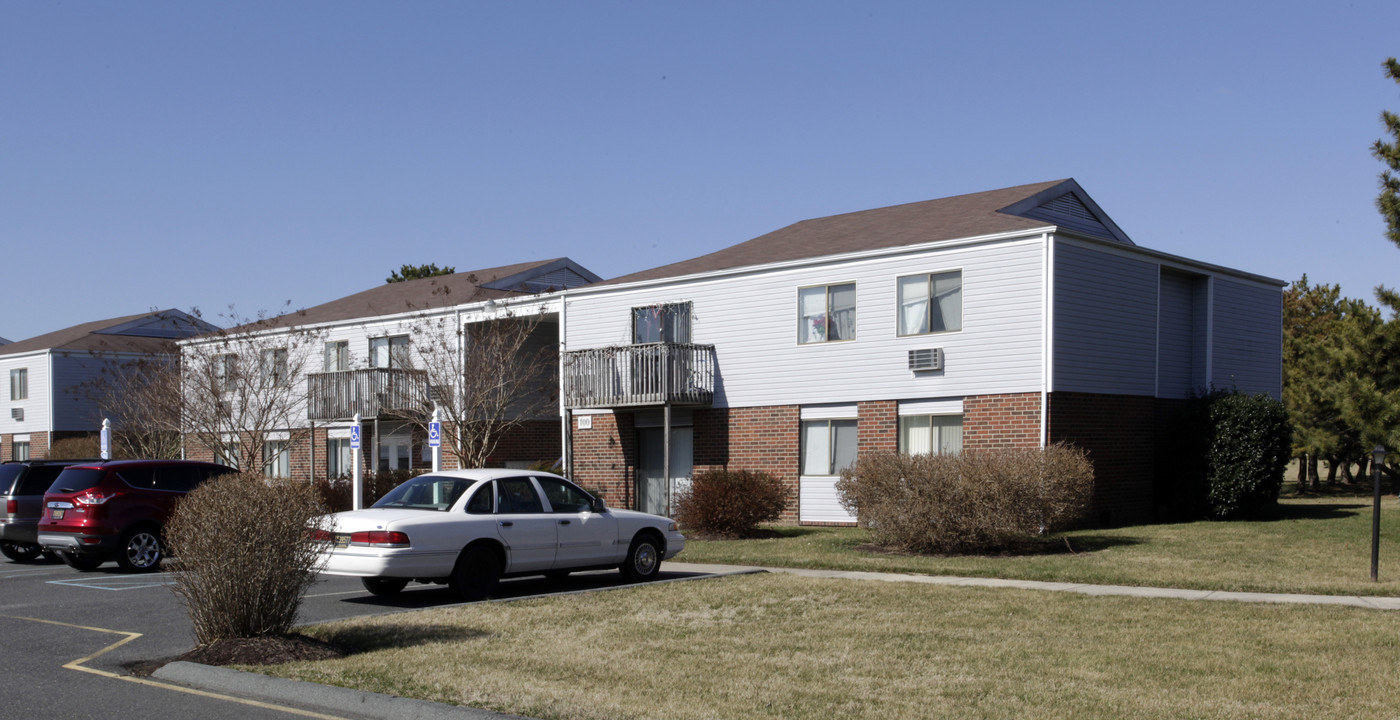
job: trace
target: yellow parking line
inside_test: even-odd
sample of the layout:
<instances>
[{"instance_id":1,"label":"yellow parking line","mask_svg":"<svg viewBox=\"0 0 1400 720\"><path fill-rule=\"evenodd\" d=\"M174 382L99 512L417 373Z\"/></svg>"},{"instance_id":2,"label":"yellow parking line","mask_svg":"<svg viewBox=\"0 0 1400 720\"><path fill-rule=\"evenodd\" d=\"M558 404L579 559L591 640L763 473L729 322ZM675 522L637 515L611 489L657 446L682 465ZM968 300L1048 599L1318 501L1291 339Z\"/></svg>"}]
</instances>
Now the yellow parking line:
<instances>
[{"instance_id":1,"label":"yellow parking line","mask_svg":"<svg viewBox=\"0 0 1400 720\"><path fill-rule=\"evenodd\" d=\"M342 717L282 706L165 683L145 678L123 675L84 666L83 664L131 641L141 637L141 633L114 630L73 624L38 618L18 616L2 616L17 619L71 628L124 636L121 640L103 648L92 654L65 664L62 668L95 674L101 676L203 697L222 700L324 720L347 720Z\"/></svg>"}]
</instances>

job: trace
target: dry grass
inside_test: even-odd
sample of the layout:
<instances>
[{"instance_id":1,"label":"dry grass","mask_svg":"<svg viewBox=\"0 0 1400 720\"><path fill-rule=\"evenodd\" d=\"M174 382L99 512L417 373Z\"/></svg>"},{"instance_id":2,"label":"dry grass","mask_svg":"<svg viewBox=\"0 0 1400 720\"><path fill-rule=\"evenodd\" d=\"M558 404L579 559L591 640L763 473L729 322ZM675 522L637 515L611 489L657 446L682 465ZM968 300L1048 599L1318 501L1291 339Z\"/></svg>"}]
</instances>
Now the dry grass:
<instances>
[{"instance_id":1,"label":"dry grass","mask_svg":"<svg viewBox=\"0 0 1400 720\"><path fill-rule=\"evenodd\" d=\"M1034 717L1116 718L1395 718L1400 681L1392 670L1400 651L1393 613L1342 608L1192 602L759 575L509 603L481 604L337 623L312 629L319 637L366 648L367 652L342 660L259 669L283 676L546 718L1007 718Z\"/></svg>"},{"instance_id":2,"label":"dry grass","mask_svg":"<svg viewBox=\"0 0 1400 720\"><path fill-rule=\"evenodd\" d=\"M1379 584L1369 581L1371 497L1337 497L1284 500L1275 519L1256 521L1209 521L1076 531L1057 535L1040 545L1001 555L920 555L883 553L866 546L872 539L864 529L776 526L778 537L757 540L689 542L678 561L989 577L1070 582L1241 591L1400 596L1400 502L1392 495L1383 499Z\"/></svg>"}]
</instances>

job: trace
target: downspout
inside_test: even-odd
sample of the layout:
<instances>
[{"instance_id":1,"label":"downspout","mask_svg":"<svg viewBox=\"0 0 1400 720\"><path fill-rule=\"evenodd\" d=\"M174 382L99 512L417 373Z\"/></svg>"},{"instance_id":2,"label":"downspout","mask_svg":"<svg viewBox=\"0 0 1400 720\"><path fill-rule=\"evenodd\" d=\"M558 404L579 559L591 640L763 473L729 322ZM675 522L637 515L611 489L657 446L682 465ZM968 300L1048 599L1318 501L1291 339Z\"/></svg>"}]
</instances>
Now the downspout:
<instances>
[{"instance_id":1,"label":"downspout","mask_svg":"<svg viewBox=\"0 0 1400 720\"><path fill-rule=\"evenodd\" d=\"M558 354L557 365L558 370L556 379L559 399L559 412L561 420L561 474L572 479L572 415L568 408L564 391L565 354L567 350L567 290L561 290L560 296Z\"/></svg>"},{"instance_id":2,"label":"downspout","mask_svg":"<svg viewBox=\"0 0 1400 720\"><path fill-rule=\"evenodd\" d=\"M1040 411L1040 446L1044 449L1049 443L1049 404L1048 395L1053 384L1054 310L1053 306L1054 290L1054 267L1053 236L1047 233L1042 236L1044 273L1042 307L1042 381Z\"/></svg>"}]
</instances>

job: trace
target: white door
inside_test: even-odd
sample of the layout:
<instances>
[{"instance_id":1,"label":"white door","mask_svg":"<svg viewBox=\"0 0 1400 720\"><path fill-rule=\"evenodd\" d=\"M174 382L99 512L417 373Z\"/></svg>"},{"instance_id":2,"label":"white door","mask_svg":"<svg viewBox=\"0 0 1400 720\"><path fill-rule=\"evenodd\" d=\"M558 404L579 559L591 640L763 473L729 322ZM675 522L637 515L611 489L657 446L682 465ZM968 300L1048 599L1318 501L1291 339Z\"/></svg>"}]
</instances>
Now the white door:
<instances>
[{"instance_id":1,"label":"white door","mask_svg":"<svg viewBox=\"0 0 1400 720\"><path fill-rule=\"evenodd\" d=\"M693 429L689 427L673 427L671 433L671 478L669 482L664 476L664 430L658 427L638 428L638 436L637 509L644 512L667 516L674 512L673 494L683 488L693 471Z\"/></svg>"},{"instance_id":2,"label":"white door","mask_svg":"<svg viewBox=\"0 0 1400 720\"><path fill-rule=\"evenodd\" d=\"M412 445L411 434L394 434L381 437L378 467L380 471L411 469L411 451Z\"/></svg>"}]
</instances>

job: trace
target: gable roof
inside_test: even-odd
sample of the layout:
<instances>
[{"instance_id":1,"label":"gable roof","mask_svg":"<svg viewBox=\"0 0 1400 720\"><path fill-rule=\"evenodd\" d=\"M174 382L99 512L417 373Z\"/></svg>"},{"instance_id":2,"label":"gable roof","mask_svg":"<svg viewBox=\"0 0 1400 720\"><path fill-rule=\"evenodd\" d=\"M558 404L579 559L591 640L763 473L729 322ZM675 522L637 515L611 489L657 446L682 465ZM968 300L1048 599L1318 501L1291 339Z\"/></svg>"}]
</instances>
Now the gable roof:
<instances>
[{"instance_id":1,"label":"gable roof","mask_svg":"<svg viewBox=\"0 0 1400 720\"><path fill-rule=\"evenodd\" d=\"M349 296L273 318L263 323L252 323L230 331L323 323L431 310L476 302L535 294L576 287L600 281L600 277L568 258L556 258L384 284Z\"/></svg>"},{"instance_id":2,"label":"gable roof","mask_svg":"<svg viewBox=\"0 0 1400 720\"><path fill-rule=\"evenodd\" d=\"M0 352L1 356L47 350L126 353L156 353L173 351L172 340L213 331L216 327L179 310L169 309L85 323L5 345Z\"/></svg>"},{"instance_id":3,"label":"gable roof","mask_svg":"<svg viewBox=\"0 0 1400 720\"><path fill-rule=\"evenodd\" d=\"M1128 244L1133 244L1072 178L912 203L801 221L753 239L706 255L612 279L605 284L612 284L668 278L877 249L1051 227Z\"/></svg>"}]
</instances>

